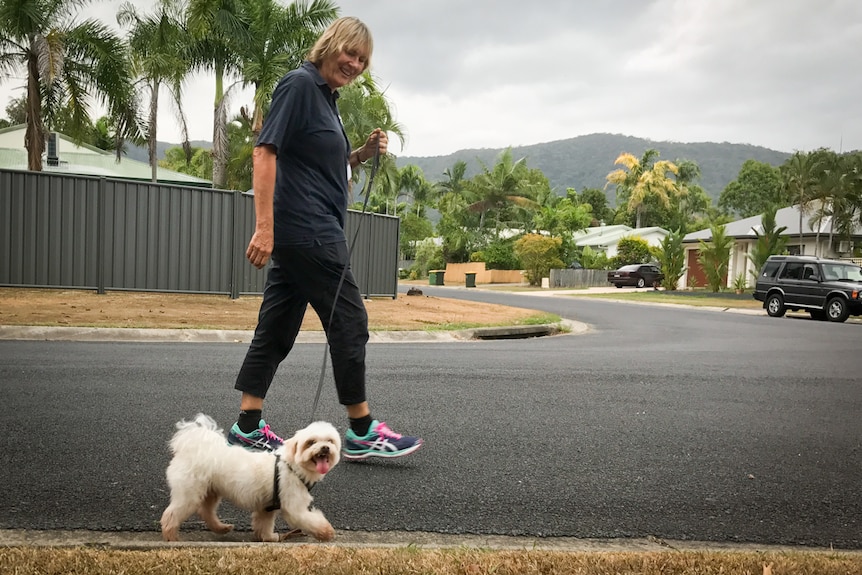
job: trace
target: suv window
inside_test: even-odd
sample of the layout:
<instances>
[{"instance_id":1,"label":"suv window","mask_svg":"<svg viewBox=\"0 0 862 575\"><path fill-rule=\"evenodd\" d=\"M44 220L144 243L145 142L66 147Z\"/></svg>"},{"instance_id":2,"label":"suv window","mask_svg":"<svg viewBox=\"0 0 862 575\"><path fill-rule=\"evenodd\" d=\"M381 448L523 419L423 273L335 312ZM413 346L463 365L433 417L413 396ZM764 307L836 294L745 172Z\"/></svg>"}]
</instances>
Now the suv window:
<instances>
[{"instance_id":1,"label":"suv window","mask_svg":"<svg viewBox=\"0 0 862 575\"><path fill-rule=\"evenodd\" d=\"M787 262L779 277L782 279L801 279L804 266L804 264L800 262Z\"/></svg>"},{"instance_id":2,"label":"suv window","mask_svg":"<svg viewBox=\"0 0 862 575\"><path fill-rule=\"evenodd\" d=\"M802 279L809 280L820 280L818 266L815 264L805 264L803 271Z\"/></svg>"},{"instance_id":3,"label":"suv window","mask_svg":"<svg viewBox=\"0 0 862 575\"><path fill-rule=\"evenodd\" d=\"M824 279L830 281L849 279L855 281L862 281L862 270L859 266L846 264L823 264L823 269Z\"/></svg>"},{"instance_id":4,"label":"suv window","mask_svg":"<svg viewBox=\"0 0 862 575\"><path fill-rule=\"evenodd\" d=\"M780 267L781 263L780 261L768 261L764 266L761 272L761 278L770 278L774 277L777 271Z\"/></svg>"}]
</instances>

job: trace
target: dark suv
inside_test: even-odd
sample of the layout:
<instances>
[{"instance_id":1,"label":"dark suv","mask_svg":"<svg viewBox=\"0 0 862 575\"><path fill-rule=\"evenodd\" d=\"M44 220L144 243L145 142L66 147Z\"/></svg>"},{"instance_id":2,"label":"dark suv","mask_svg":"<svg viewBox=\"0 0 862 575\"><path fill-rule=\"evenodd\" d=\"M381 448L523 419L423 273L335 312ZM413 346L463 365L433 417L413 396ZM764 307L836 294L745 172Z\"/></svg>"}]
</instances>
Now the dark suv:
<instances>
[{"instance_id":1,"label":"dark suv","mask_svg":"<svg viewBox=\"0 0 862 575\"><path fill-rule=\"evenodd\" d=\"M760 272L753 295L755 299L763 302L768 315L781 318L787 310L796 311L803 310L808 311L813 319L843 322L851 315L862 315L862 268L850 262L824 259L807 256L770 256Z\"/></svg>"}]
</instances>

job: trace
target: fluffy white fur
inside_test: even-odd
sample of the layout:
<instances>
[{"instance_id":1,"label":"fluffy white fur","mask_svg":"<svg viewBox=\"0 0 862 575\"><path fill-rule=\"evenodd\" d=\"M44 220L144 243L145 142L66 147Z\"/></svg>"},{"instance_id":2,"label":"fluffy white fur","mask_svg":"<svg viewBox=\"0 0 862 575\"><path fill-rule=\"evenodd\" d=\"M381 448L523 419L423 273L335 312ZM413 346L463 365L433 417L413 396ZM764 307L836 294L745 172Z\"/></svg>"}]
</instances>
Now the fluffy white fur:
<instances>
[{"instance_id":1,"label":"fluffy white fur","mask_svg":"<svg viewBox=\"0 0 862 575\"><path fill-rule=\"evenodd\" d=\"M252 528L257 540L271 542L280 540L274 529L276 514L280 513L289 526L299 529L319 540L328 541L334 537L334 530L321 511L311 507L313 499L304 483L315 484L338 463L341 449L340 435L330 423L318 421L299 431L274 453L248 451L244 447L227 445L224 433L210 416L199 414L191 421L181 421L176 424L177 431L169 443L173 457L165 473L171 493L171 499L161 518L162 537L167 541L177 541L180 525L196 512L211 531L224 534L230 531L234 525L222 523L217 514L217 508L223 498L252 513ZM278 494L281 510L265 511L273 500L275 453L280 453L280 474Z\"/></svg>"}]
</instances>

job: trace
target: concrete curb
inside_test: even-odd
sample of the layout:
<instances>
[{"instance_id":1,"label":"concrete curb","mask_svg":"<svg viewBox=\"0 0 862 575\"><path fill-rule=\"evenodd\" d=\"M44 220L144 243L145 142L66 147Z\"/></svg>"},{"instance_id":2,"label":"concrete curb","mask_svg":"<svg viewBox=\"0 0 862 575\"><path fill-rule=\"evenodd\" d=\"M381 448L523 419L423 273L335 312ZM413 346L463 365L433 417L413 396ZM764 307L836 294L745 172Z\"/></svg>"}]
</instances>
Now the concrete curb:
<instances>
[{"instance_id":1,"label":"concrete curb","mask_svg":"<svg viewBox=\"0 0 862 575\"><path fill-rule=\"evenodd\" d=\"M82 530L11 530L0 530L0 547L22 546L47 548L90 547L121 550L139 550L195 548L246 548L250 547L312 545L325 547L377 548L419 547L429 549L452 548L474 548L500 550L534 550L576 552L658 552L662 551L691 552L720 551L727 552L820 553L862 558L862 550L841 550L782 545L752 544L666 540L654 537L623 539L611 539L560 537L537 538L533 537L457 534L393 531L382 532L336 531L335 541L328 543L320 543L303 536L280 543L262 543L254 541L251 532L242 531L219 535L204 531L186 531L181 534L183 541L169 543L163 542L159 532L105 532Z\"/></svg>"},{"instance_id":2,"label":"concrete curb","mask_svg":"<svg viewBox=\"0 0 862 575\"><path fill-rule=\"evenodd\" d=\"M153 329L76 327L13 326L0 326L0 340L106 342L178 342L201 343L236 343L249 344L254 332L250 330ZM521 326L482 328L452 331L377 331L369 333L369 343L463 342L473 340L527 338L565 333L574 334L586 333L590 328L585 324L564 319L558 324L548 324L536 326ZM326 343L323 331L303 331L297 338L297 343Z\"/></svg>"}]
</instances>

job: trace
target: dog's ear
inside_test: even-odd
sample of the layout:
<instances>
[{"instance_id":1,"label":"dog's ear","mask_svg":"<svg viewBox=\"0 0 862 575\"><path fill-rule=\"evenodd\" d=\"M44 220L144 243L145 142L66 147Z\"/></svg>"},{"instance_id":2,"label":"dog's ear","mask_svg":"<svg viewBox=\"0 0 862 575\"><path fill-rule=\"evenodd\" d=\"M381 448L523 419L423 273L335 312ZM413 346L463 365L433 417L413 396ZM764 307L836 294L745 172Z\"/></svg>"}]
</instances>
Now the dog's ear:
<instances>
[{"instance_id":1,"label":"dog's ear","mask_svg":"<svg viewBox=\"0 0 862 575\"><path fill-rule=\"evenodd\" d=\"M286 459L292 462L296 461L298 449L298 442L296 437L292 437L284 441L283 448Z\"/></svg>"}]
</instances>

